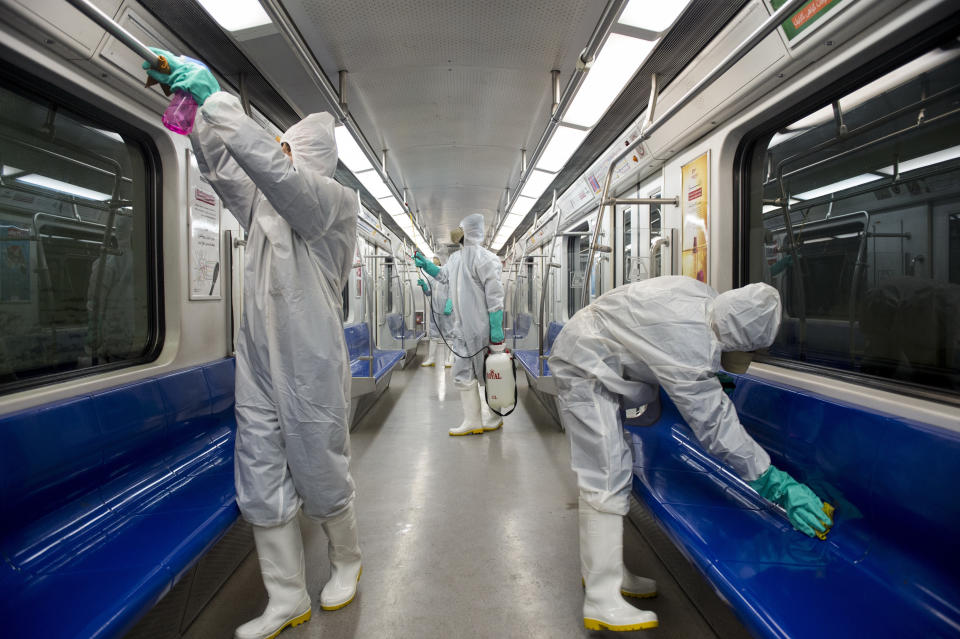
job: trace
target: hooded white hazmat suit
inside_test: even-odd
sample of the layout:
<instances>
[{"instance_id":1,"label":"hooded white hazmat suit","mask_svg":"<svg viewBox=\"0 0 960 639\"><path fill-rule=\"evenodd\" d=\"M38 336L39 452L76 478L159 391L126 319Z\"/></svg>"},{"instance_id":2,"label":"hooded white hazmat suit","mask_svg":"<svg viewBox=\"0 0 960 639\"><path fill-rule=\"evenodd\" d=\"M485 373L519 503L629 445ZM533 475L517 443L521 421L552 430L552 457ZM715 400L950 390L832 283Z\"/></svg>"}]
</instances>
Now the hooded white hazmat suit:
<instances>
[{"instance_id":1,"label":"hooded white hazmat suit","mask_svg":"<svg viewBox=\"0 0 960 639\"><path fill-rule=\"evenodd\" d=\"M490 342L490 328L489 313L503 309L504 292L501 280L501 263L495 255L481 246L484 236L484 218L480 213L465 217L461 224L464 234L463 247L452 255L445 266L441 267L434 278L441 283L449 285L454 307L453 313L456 336L450 344L456 353L463 355L477 354L470 358L457 357L453 367L454 384L461 390L470 386L474 379L484 384L482 348Z\"/></svg>"},{"instance_id":2,"label":"hooded white hazmat suit","mask_svg":"<svg viewBox=\"0 0 960 639\"><path fill-rule=\"evenodd\" d=\"M751 351L772 345L780 323L781 307L778 291L765 284L754 284L718 295L711 287L687 277L670 275L615 288L573 316L557 337L548 363L557 384L560 418L571 440L572 469L577 473L582 499L599 512L626 515L632 472L632 455L620 422L618 395L635 407L654 401L661 385L707 451L732 467L747 482L756 479L770 467L769 454L754 441L739 422L735 408L717 378L722 351Z\"/></svg>"},{"instance_id":3,"label":"hooded white hazmat suit","mask_svg":"<svg viewBox=\"0 0 960 639\"><path fill-rule=\"evenodd\" d=\"M350 370L342 325L342 292L352 263L356 239L357 201L355 192L332 180L337 162L333 117L326 113L313 114L291 127L282 138L292 149L293 162L283 153L279 144L243 112L238 98L219 91L206 100L199 112L191 138L199 167L248 234L244 272L244 310L237 347L236 382L237 432L235 466L238 505L245 519L256 526L278 526L291 520L302 505L305 514L319 519L334 516L352 503L354 484L349 472L349 431Z\"/></svg>"}]
</instances>

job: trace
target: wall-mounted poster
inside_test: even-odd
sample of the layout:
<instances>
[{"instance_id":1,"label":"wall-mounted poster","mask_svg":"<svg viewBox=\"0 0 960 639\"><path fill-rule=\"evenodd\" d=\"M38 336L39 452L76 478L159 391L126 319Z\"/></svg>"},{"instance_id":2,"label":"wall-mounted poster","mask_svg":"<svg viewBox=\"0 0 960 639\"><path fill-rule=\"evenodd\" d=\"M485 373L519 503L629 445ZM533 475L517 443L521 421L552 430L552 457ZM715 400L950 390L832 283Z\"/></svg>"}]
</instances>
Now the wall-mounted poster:
<instances>
[{"instance_id":1,"label":"wall-mounted poster","mask_svg":"<svg viewBox=\"0 0 960 639\"><path fill-rule=\"evenodd\" d=\"M0 226L0 283L0 302L7 303L31 303L30 270L30 229L13 226Z\"/></svg>"},{"instance_id":2,"label":"wall-mounted poster","mask_svg":"<svg viewBox=\"0 0 960 639\"><path fill-rule=\"evenodd\" d=\"M192 300L216 300L221 298L221 248L220 235L221 204L218 196L212 187L203 177L191 150L187 150L188 164L189 268L190 293L188 298Z\"/></svg>"},{"instance_id":3,"label":"wall-mounted poster","mask_svg":"<svg viewBox=\"0 0 960 639\"><path fill-rule=\"evenodd\" d=\"M709 151L682 167L681 212L682 226L682 274L706 283L708 275L709 199L708 189L709 185Z\"/></svg>"}]
</instances>

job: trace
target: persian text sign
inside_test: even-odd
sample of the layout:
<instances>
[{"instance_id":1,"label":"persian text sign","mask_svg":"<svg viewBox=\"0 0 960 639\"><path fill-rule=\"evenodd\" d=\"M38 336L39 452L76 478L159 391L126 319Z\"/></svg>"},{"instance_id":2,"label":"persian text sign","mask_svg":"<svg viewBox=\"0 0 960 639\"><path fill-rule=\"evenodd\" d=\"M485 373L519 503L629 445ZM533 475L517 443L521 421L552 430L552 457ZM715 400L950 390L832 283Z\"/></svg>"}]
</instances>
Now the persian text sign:
<instances>
[{"instance_id":1,"label":"persian text sign","mask_svg":"<svg viewBox=\"0 0 960 639\"><path fill-rule=\"evenodd\" d=\"M805 30L822 18L828 12L842 2L842 0L812 0L804 5L781 25L788 40L792 40ZM771 5L774 10L779 9L787 0L771 0Z\"/></svg>"}]
</instances>

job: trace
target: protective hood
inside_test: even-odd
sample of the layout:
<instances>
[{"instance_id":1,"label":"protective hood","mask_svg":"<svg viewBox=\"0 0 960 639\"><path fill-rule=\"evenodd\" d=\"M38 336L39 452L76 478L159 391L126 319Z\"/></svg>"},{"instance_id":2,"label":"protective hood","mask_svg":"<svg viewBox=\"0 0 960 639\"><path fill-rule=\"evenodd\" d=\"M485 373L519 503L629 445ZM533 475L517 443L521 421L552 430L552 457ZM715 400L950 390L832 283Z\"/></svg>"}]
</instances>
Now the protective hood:
<instances>
[{"instance_id":1,"label":"protective hood","mask_svg":"<svg viewBox=\"0 0 960 639\"><path fill-rule=\"evenodd\" d=\"M473 214L464 218L460 225L464 232L464 246L482 245L484 237L484 230L485 222L482 214Z\"/></svg>"},{"instance_id":2,"label":"protective hood","mask_svg":"<svg viewBox=\"0 0 960 639\"><path fill-rule=\"evenodd\" d=\"M752 351L770 346L776 337L781 318L781 302L779 294L775 288L763 283L757 283L720 294L714 300L713 328L724 351Z\"/></svg>"},{"instance_id":3,"label":"protective hood","mask_svg":"<svg viewBox=\"0 0 960 639\"><path fill-rule=\"evenodd\" d=\"M338 157L334 130L335 122L333 116L325 112L311 114L287 130L281 138L281 142L287 142L290 146L294 164L298 169L307 169L328 177L333 177L336 169Z\"/></svg>"}]
</instances>

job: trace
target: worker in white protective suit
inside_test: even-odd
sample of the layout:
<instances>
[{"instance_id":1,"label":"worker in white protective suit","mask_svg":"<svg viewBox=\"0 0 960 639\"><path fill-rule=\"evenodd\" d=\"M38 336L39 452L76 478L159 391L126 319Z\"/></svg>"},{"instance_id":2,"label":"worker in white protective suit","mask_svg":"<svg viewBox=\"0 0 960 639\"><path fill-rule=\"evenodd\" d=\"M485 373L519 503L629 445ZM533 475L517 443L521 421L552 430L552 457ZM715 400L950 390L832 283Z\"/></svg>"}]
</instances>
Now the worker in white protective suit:
<instances>
[{"instance_id":1,"label":"worker in white protective suit","mask_svg":"<svg viewBox=\"0 0 960 639\"><path fill-rule=\"evenodd\" d=\"M160 82L192 93L201 106L190 138L200 169L247 233L244 273L244 307L236 359L236 432L235 471L237 502L244 519L251 523L269 603L262 615L236 629L237 639L265 639L311 618L311 600L305 586L304 552L297 515L301 507L307 516L320 520L327 536L332 575L319 596L322 609L333 610L352 602L362 566L354 508L354 483L349 471L350 371L342 324L341 292L346 283L356 247L357 193L332 179L338 161L333 117L326 113L311 114L285 132L280 143L245 114L237 97L214 90L216 82L206 69L161 51L173 68L171 76L150 72Z\"/></svg>"},{"instance_id":2,"label":"worker in white protective suit","mask_svg":"<svg viewBox=\"0 0 960 639\"><path fill-rule=\"evenodd\" d=\"M451 234L451 240L464 246L452 255L446 266L439 268L418 252L415 256L415 263L435 280L450 286L456 336L451 344L456 358L453 368L454 383L460 392L465 417L460 425L449 430L450 436L478 434L499 429L503 424L501 417L493 414L480 398L478 382L484 383L483 364L485 345L503 343L503 305L504 293L501 281L501 263L494 254L482 247L484 232L484 218L480 213L466 217Z\"/></svg>"},{"instance_id":3,"label":"worker in white protective suit","mask_svg":"<svg viewBox=\"0 0 960 639\"><path fill-rule=\"evenodd\" d=\"M449 287L445 284L435 280L432 287L423 279L418 279L418 283L427 299L426 313L430 329L428 357L421 363L421 367L433 367L438 361L443 362L448 359L446 355L449 351L444 340L452 340L454 327L453 308L453 302L449 295ZM439 257L434 257L433 262L437 267L442 266Z\"/></svg>"},{"instance_id":4,"label":"worker in white protective suit","mask_svg":"<svg viewBox=\"0 0 960 639\"><path fill-rule=\"evenodd\" d=\"M658 401L660 387L671 399L705 449L723 461L764 496L783 505L795 527L808 535L825 531L831 520L823 511L823 502L807 487L771 465L769 455L745 431L717 376L721 366L733 373L745 373L751 352L772 345L782 316L778 291L765 284L754 284L719 295L707 285L685 276L654 278L614 289L574 315L556 339L548 363L556 383L560 419L570 439L572 468L578 474L581 565L585 585L584 622L588 629L637 630L657 626L657 614L630 606L621 596L648 597L656 595L655 581L633 575L625 570L622 555L623 516L627 513L634 459L620 422L619 397L628 406L643 406Z\"/></svg>"}]
</instances>

